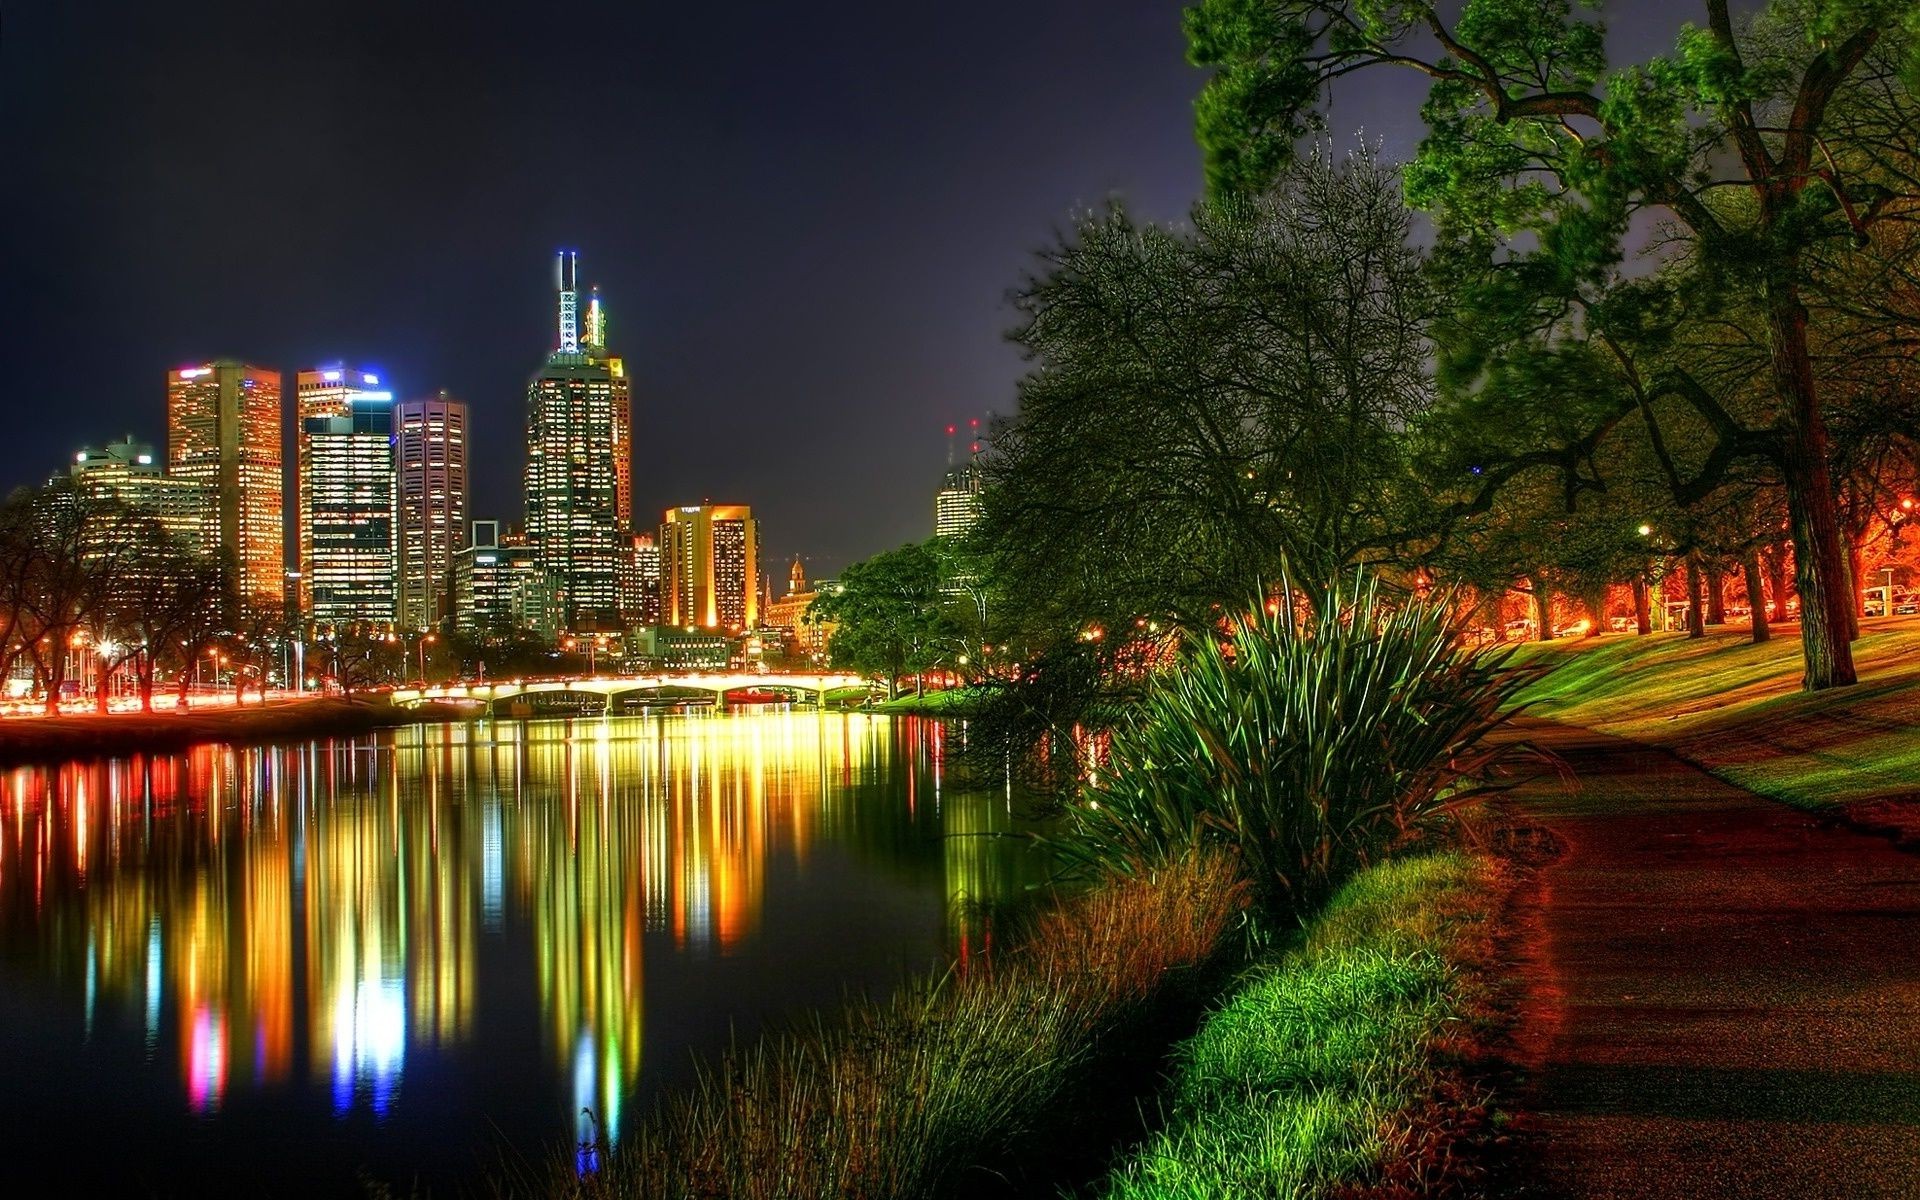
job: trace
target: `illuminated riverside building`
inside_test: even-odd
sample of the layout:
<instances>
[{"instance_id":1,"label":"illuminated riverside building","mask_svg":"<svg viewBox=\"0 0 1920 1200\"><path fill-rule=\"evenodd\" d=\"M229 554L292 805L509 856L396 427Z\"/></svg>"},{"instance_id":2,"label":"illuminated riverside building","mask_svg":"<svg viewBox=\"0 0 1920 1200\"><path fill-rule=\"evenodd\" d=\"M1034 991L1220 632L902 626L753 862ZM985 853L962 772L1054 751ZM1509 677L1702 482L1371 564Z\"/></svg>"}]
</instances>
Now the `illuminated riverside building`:
<instances>
[{"instance_id":1,"label":"illuminated riverside building","mask_svg":"<svg viewBox=\"0 0 1920 1200\"><path fill-rule=\"evenodd\" d=\"M942 538L958 538L968 533L979 521L981 513L982 476L978 466L971 462L947 471L935 499L935 535Z\"/></svg>"},{"instance_id":2,"label":"illuminated riverside building","mask_svg":"<svg viewBox=\"0 0 1920 1200\"><path fill-rule=\"evenodd\" d=\"M307 615L318 628L334 628L351 624L393 625L396 615L395 510L391 399L386 393L364 393L350 400L345 414L307 418L302 425L303 466L300 477L302 519L308 524L302 586L311 600Z\"/></svg>"},{"instance_id":3,"label":"illuminated riverside building","mask_svg":"<svg viewBox=\"0 0 1920 1200\"><path fill-rule=\"evenodd\" d=\"M294 494L296 498L295 543L300 577L298 601L301 614L311 616L313 609L312 591L314 543L314 516L308 504L310 492L306 478L313 469L311 441L307 422L348 416L356 399L392 400L392 392L381 387L380 375L338 363L296 372L294 417L296 437Z\"/></svg>"},{"instance_id":4,"label":"illuminated riverside building","mask_svg":"<svg viewBox=\"0 0 1920 1200\"><path fill-rule=\"evenodd\" d=\"M631 514L631 395L622 360L609 354L606 344L606 314L596 292L589 302L587 338L581 339L578 327L577 255L563 252L558 261L558 345L528 383L527 460L525 475L526 535L554 589L561 628L568 631L612 631L621 628L620 578Z\"/></svg>"},{"instance_id":5,"label":"illuminated riverside building","mask_svg":"<svg viewBox=\"0 0 1920 1200\"><path fill-rule=\"evenodd\" d=\"M453 574L456 553L464 543L468 519L468 407L443 391L435 398L399 402L394 410L400 622L415 631L436 628L453 613L456 604Z\"/></svg>"},{"instance_id":6,"label":"illuminated riverside building","mask_svg":"<svg viewBox=\"0 0 1920 1200\"><path fill-rule=\"evenodd\" d=\"M666 509L660 531L662 623L683 628L723 629L739 633L758 624L757 527L749 506L707 504Z\"/></svg>"},{"instance_id":7,"label":"illuminated riverside building","mask_svg":"<svg viewBox=\"0 0 1920 1200\"><path fill-rule=\"evenodd\" d=\"M282 441L282 376L277 372L227 359L168 372L168 474L200 484L207 489L209 517L205 545L228 552L237 565L239 590L246 601L280 610L285 587L284 496Z\"/></svg>"},{"instance_id":8,"label":"illuminated riverside building","mask_svg":"<svg viewBox=\"0 0 1920 1200\"><path fill-rule=\"evenodd\" d=\"M775 598L761 615L761 625L780 627L791 631L792 638L803 653L813 655L824 652L835 625L825 622L808 622L806 612L820 593L809 585L802 562L797 556L790 566L788 585L785 595Z\"/></svg>"},{"instance_id":9,"label":"illuminated riverside building","mask_svg":"<svg viewBox=\"0 0 1920 1200\"><path fill-rule=\"evenodd\" d=\"M495 639L519 632L553 632L545 616L548 591L531 547L521 538L501 537L497 520L474 520L465 544L454 555L455 628L464 635Z\"/></svg>"},{"instance_id":10,"label":"illuminated riverside building","mask_svg":"<svg viewBox=\"0 0 1920 1200\"><path fill-rule=\"evenodd\" d=\"M203 534L207 520L208 490L201 482L167 475L152 446L128 438L100 447L88 447L76 452L69 473L75 486L87 495L123 505L130 511L154 518L165 531L196 552L204 549Z\"/></svg>"},{"instance_id":11,"label":"illuminated riverside building","mask_svg":"<svg viewBox=\"0 0 1920 1200\"><path fill-rule=\"evenodd\" d=\"M631 534L628 551L623 561L621 580L621 610L623 622L628 626L656 626L661 620L662 570L660 549L652 534Z\"/></svg>"}]
</instances>

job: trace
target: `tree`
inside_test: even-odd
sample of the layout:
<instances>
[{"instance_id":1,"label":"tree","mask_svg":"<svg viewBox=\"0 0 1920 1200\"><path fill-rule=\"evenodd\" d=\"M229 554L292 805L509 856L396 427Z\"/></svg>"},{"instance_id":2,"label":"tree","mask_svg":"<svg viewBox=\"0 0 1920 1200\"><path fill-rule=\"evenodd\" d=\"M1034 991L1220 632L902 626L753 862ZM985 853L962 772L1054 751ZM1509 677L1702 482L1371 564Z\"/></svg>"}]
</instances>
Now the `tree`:
<instances>
[{"instance_id":1,"label":"tree","mask_svg":"<svg viewBox=\"0 0 1920 1200\"><path fill-rule=\"evenodd\" d=\"M1410 494L1402 433L1428 404L1424 323L1429 296L1393 173L1363 151L1343 157L1313 154L1257 195L1195 211L1190 230L1140 225L1119 209L1082 221L1016 294L1022 323L1012 334L1034 364L1020 384L1020 414L994 432L980 535L990 572L1011 603L1064 637L1093 625L1118 629L1146 616L1194 624L1290 577L1303 587L1320 587L1347 564L1387 552Z\"/></svg>"},{"instance_id":2,"label":"tree","mask_svg":"<svg viewBox=\"0 0 1920 1200\"><path fill-rule=\"evenodd\" d=\"M1575 14L1568 0L1471 0L1451 24L1429 2L1382 5L1366 0L1203 0L1186 13L1193 59L1217 70L1196 108L1210 186L1220 196L1252 194L1284 168L1300 138L1318 126L1318 107L1335 79L1373 68L1412 69L1433 81L1423 114L1430 132L1409 172L1409 197L1436 212L1442 239L1480 259L1504 289L1509 308L1563 310L1585 289L1601 286L1625 256L1635 215L1656 210L1673 223L1665 249L1682 251L1723 296L1750 290L1764 319L1770 410L1759 429L1733 421L1708 393L1675 376L1654 391L1679 395L1715 425L1727 459L1761 453L1778 463L1787 495L1802 609L1807 688L1851 684L1855 677L1847 635L1847 573L1829 461L1828 419L1814 368L1807 296L1816 248L1838 240L1870 241L1920 194L1920 187L1876 156L1833 149L1857 93L1908 102L1899 74L1913 66L1914 5L1900 0L1773 4L1759 21L1737 35L1726 0L1705 0L1706 25L1684 30L1673 54L1608 73L1600 25Z\"/></svg>"},{"instance_id":3,"label":"tree","mask_svg":"<svg viewBox=\"0 0 1920 1200\"><path fill-rule=\"evenodd\" d=\"M911 671L917 678L927 670L941 665L961 635L945 610L940 556L926 544L909 544L847 567L832 590L823 594L810 605L809 617L837 624L828 646L833 665L885 677L890 699L897 694L898 679Z\"/></svg>"}]
</instances>

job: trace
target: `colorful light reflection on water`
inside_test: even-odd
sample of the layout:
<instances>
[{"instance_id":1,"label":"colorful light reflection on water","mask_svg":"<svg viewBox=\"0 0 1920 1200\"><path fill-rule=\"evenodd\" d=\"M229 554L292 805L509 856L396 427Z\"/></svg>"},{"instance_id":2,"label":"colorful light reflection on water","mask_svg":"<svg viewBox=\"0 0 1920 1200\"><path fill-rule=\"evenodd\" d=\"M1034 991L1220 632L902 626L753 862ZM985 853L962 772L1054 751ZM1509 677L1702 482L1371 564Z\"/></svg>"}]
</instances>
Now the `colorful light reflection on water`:
<instances>
[{"instance_id":1,"label":"colorful light reflection on water","mask_svg":"<svg viewBox=\"0 0 1920 1200\"><path fill-rule=\"evenodd\" d=\"M184 755L13 771L0 777L0 1071L10 1083L0 1107L16 1152L0 1160L0 1180L58 1179L183 1190L202 1184L335 1193L363 1172L384 1180L457 1182L502 1145L536 1158L568 1142L616 1141L652 1097L731 1036L945 959L977 952L985 931L960 901L1010 899L1039 877L1042 865L1023 841L992 836L1018 827L1006 794L953 791L940 725L851 714L762 713L416 728L376 740L251 749L205 747ZM105 1135L120 1152L89 1154Z\"/></svg>"}]
</instances>

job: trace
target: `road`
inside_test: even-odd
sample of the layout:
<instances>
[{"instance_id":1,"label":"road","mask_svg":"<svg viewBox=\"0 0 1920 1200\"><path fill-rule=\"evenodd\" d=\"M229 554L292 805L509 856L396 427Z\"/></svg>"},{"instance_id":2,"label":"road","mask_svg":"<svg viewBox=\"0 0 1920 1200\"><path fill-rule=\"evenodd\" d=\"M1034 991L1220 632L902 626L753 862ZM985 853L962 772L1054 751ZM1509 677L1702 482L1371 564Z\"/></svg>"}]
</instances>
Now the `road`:
<instances>
[{"instance_id":1,"label":"road","mask_svg":"<svg viewBox=\"0 0 1920 1200\"><path fill-rule=\"evenodd\" d=\"M1521 1101L1535 1127L1522 1195L1582 1198L1772 1198L1858 1200L1920 1197L1920 856L1724 784L1666 754L1601 735L1535 723L1528 731L1566 757L1581 781L1576 794L1551 781L1530 785L1505 801L1511 823L1547 829L1560 850L1521 892L1514 914L1518 1057L1526 1078Z\"/></svg>"}]
</instances>

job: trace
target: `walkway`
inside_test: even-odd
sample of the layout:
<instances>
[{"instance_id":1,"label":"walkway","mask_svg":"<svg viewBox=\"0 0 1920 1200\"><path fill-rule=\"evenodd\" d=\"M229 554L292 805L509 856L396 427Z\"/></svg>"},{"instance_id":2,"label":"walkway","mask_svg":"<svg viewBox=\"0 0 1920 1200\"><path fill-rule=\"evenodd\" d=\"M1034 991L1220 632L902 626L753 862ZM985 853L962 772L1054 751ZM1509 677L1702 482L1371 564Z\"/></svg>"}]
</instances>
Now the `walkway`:
<instances>
[{"instance_id":1,"label":"walkway","mask_svg":"<svg viewBox=\"0 0 1920 1200\"><path fill-rule=\"evenodd\" d=\"M1567 757L1582 782L1576 795L1551 782L1532 785L1508 801L1512 823L1547 827L1561 845L1518 904L1519 1055L1531 1078L1524 1104L1542 1132L1530 1194L1587 1198L1729 1197L1858 1200L1920 1197L1920 857L1723 784L1663 753L1584 731L1532 724L1527 732Z\"/></svg>"}]
</instances>

